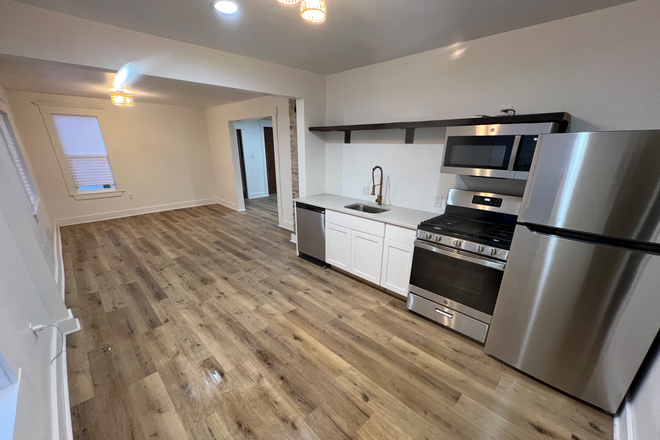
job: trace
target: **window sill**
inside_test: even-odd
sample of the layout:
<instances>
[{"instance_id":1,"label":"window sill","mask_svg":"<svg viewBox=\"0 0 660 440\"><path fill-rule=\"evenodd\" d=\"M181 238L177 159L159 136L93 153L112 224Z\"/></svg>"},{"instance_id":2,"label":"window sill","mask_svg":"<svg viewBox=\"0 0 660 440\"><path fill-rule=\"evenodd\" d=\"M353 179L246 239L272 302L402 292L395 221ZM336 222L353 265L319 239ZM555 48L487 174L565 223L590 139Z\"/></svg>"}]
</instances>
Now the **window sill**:
<instances>
[{"instance_id":1,"label":"window sill","mask_svg":"<svg viewBox=\"0 0 660 440\"><path fill-rule=\"evenodd\" d=\"M80 193L71 195L74 199L79 200L86 200L106 198L117 197L121 197L125 191L123 190L112 190L110 191L91 191L84 193Z\"/></svg>"}]
</instances>

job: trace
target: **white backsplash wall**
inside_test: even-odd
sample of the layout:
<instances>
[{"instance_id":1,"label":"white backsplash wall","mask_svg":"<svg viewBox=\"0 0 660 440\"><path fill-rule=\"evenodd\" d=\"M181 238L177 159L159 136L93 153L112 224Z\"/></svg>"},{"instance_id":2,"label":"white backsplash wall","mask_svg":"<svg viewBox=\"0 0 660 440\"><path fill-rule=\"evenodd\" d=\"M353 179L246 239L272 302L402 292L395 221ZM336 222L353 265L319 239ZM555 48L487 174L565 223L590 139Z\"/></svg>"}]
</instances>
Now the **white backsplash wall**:
<instances>
[{"instance_id":1,"label":"white backsplash wall","mask_svg":"<svg viewBox=\"0 0 660 440\"><path fill-rule=\"evenodd\" d=\"M440 213L444 212L444 207L448 190L454 188L494 192L513 195L522 195L524 188L524 182L496 179L465 177L440 173L444 145L440 143L426 144L380 143L326 143L326 192L370 201L376 200L371 194L371 171L374 166L379 165L383 168L384 174L383 203L408 208ZM442 197L441 206L435 206L436 197ZM362 194L365 186L369 186L369 195ZM375 178L378 183L378 170Z\"/></svg>"}]
</instances>

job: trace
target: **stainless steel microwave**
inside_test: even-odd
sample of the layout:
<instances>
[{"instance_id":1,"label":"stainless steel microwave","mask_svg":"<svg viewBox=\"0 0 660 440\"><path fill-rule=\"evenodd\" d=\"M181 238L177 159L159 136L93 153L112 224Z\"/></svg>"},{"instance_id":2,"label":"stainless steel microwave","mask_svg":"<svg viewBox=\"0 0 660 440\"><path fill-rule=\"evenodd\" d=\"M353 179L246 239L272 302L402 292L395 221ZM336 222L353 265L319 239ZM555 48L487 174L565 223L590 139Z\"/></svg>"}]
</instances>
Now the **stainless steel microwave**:
<instances>
[{"instance_id":1,"label":"stainless steel microwave","mask_svg":"<svg viewBox=\"0 0 660 440\"><path fill-rule=\"evenodd\" d=\"M549 133L555 133L558 129L558 123L535 123L531 124L504 124L452 127L447 128L444 155L441 169L441 173L497 178L527 180L539 135Z\"/></svg>"}]
</instances>

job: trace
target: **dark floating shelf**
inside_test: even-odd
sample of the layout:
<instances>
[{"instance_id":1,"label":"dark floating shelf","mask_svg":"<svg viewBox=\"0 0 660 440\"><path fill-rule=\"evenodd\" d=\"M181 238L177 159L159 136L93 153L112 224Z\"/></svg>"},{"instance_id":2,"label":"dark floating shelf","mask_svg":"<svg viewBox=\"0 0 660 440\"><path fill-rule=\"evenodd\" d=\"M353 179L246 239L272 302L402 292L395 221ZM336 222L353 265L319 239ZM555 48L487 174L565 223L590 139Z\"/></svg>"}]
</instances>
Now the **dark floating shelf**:
<instances>
[{"instance_id":1,"label":"dark floating shelf","mask_svg":"<svg viewBox=\"0 0 660 440\"><path fill-rule=\"evenodd\" d=\"M413 143L414 139L414 132L416 128L426 128L500 124L511 124L555 122L559 124L558 132L563 133L567 131L571 120L571 114L564 112L558 112L554 113L547 113L507 116L478 117L440 120L418 121L362 124L352 125L320 126L310 127L308 131L317 132L325 132L344 131L344 143L351 143L351 131L385 130L390 129L406 129L405 143Z\"/></svg>"}]
</instances>

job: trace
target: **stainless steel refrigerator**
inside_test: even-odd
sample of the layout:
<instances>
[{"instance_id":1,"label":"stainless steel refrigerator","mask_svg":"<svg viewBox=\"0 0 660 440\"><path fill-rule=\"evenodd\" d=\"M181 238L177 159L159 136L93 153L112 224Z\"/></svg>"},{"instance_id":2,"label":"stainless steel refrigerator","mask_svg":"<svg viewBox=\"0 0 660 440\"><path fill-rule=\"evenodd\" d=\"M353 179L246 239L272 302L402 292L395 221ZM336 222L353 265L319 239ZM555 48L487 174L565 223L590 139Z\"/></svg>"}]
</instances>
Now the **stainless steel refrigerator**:
<instances>
[{"instance_id":1,"label":"stainless steel refrigerator","mask_svg":"<svg viewBox=\"0 0 660 440\"><path fill-rule=\"evenodd\" d=\"M611 413L616 412L660 328L660 130L541 135L536 152L485 348L487 353L548 384Z\"/></svg>"}]
</instances>

